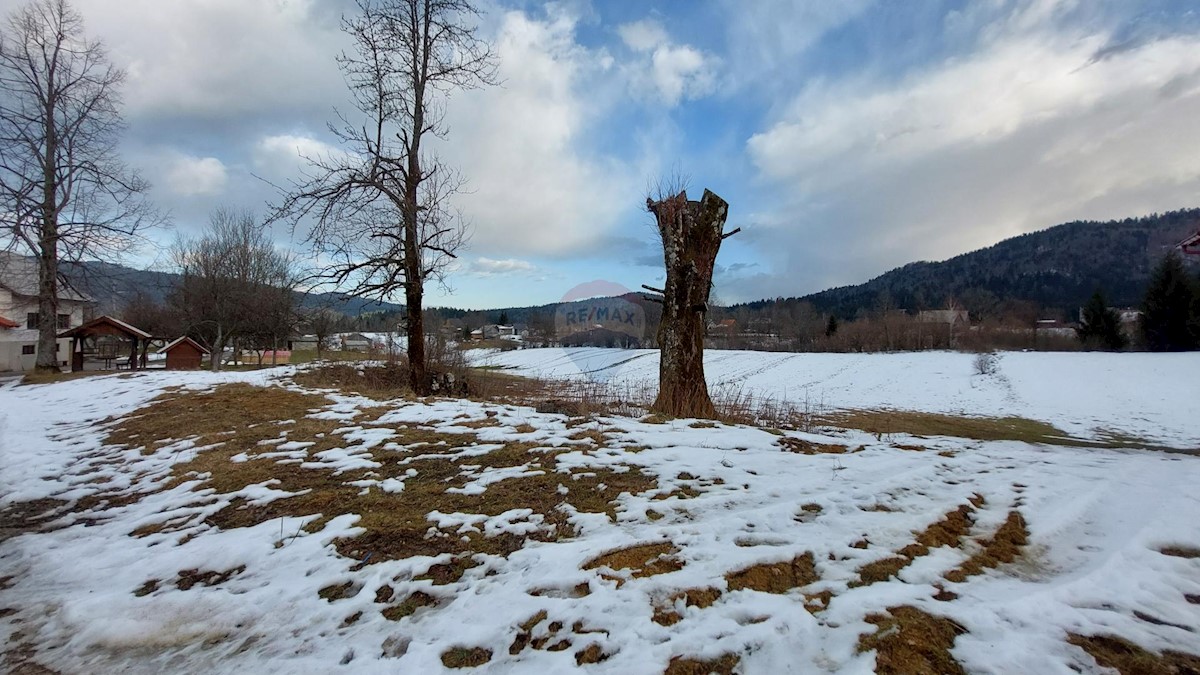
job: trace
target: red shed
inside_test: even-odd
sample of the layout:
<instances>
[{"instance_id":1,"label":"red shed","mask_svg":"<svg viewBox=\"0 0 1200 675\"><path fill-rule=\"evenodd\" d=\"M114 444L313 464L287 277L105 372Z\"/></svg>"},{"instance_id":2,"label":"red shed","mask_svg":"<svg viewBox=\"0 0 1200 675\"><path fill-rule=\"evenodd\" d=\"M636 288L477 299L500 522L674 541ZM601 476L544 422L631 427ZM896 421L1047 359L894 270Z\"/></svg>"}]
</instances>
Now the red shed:
<instances>
[{"instance_id":1,"label":"red shed","mask_svg":"<svg viewBox=\"0 0 1200 675\"><path fill-rule=\"evenodd\" d=\"M193 340L185 336L172 341L157 352L166 355L166 368L170 370L201 369L203 356L210 354L209 350L204 348Z\"/></svg>"}]
</instances>

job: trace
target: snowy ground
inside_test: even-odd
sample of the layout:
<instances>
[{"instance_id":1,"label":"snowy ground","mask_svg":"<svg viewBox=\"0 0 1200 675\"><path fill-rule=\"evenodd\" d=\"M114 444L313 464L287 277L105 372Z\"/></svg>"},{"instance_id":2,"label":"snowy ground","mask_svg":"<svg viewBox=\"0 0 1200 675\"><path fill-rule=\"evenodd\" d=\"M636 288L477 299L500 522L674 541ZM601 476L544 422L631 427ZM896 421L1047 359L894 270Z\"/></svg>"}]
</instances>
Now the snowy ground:
<instances>
[{"instance_id":1,"label":"snowy ground","mask_svg":"<svg viewBox=\"0 0 1200 675\"><path fill-rule=\"evenodd\" d=\"M439 672L451 657L486 653L486 672L560 672L578 667L597 673L662 673L673 659L734 659L742 673L872 672L878 654L858 648L889 608L909 606L959 624L951 655L970 673L1103 672L1068 636L1116 635L1154 651L1200 652L1200 522L1200 459L1191 455L839 432L779 435L755 428L611 418L583 422L529 408L448 400L382 403L329 393L298 418L274 421L249 448L199 447L187 436L106 446L111 419L128 415L161 393L197 397L231 381L294 390L291 367L255 373L139 373L0 389L0 513L56 514L27 528L7 516L0 531L0 635L9 646L8 664L33 662L62 673L134 672L303 673ZM715 381L743 377L749 386L820 395L826 405L1021 414L1075 429L1115 429L1195 448L1197 356L1005 354L997 382L971 375L970 357L952 354L854 356L717 353L710 362ZM387 507L419 492L429 499L423 555L397 556L386 539L365 540L380 513L339 513L346 503ZM649 356L589 351L584 362L553 349L493 355L493 361L548 375L605 369L633 379L654 371ZM345 491L320 526L302 509L255 524L254 517L313 496L284 489L299 476L318 476ZM970 564L1015 511L1029 538L1015 562L971 570ZM505 506L526 485L552 488L563 501L553 512ZM956 511L967 516L950 545L914 546L944 515ZM236 467L277 469L281 478L221 491ZM613 517L582 508L588 488L615 502ZM863 571L904 551L900 569L875 580ZM617 495L614 486L635 473L652 479L648 489ZM184 471L215 453L236 451L209 473ZM476 566L442 579L434 571L465 560ZM487 552L506 537L521 543L506 553ZM708 592L703 602L675 596L693 588ZM577 534L553 537L556 517ZM444 440L413 444L418 432ZM545 502L545 493L528 493L529 504ZM437 507L478 503L453 513ZM663 555L637 561L639 550ZM301 429L330 429L305 438Z\"/></svg>"},{"instance_id":2,"label":"snowy ground","mask_svg":"<svg viewBox=\"0 0 1200 675\"><path fill-rule=\"evenodd\" d=\"M709 349L705 359L706 376L712 390L743 390L764 398L778 398L807 403L814 409L892 409L979 416L1015 416L1047 422L1075 436L1090 437L1116 432L1168 446L1190 449L1200 448L1200 429L1193 421L1200 406L1200 354L1000 352L995 374L977 374L974 353L930 352L884 354L776 353ZM616 387L658 382L658 351L588 348L555 348L496 352L474 351L476 363L510 369L517 374L545 378L584 378L610 383Z\"/></svg>"}]
</instances>

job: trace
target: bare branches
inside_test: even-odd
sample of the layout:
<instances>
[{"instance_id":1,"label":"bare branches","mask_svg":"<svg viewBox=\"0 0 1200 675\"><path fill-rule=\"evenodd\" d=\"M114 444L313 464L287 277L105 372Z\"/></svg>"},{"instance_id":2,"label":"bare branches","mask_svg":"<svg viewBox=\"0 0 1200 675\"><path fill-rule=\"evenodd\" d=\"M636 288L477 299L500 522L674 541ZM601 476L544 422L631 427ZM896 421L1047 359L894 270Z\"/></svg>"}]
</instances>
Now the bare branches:
<instances>
[{"instance_id":1,"label":"bare branches","mask_svg":"<svg viewBox=\"0 0 1200 675\"><path fill-rule=\"evenodd\" d=\"M66 0L33 0L11 14L0 31L0 248L25 251L39 259L39 309L44 318L40 327L38 368L53 368L59 259L78 260L119 255L141 241L142 231L164 221L141 197L149 186L117 157L117 145L124 126L119 110L125 73L110 64L103 44L84 36L82 20Z\"/></svg>"},{"instance_id":2,"label":"bare branches","mask_svg":"<svg viewBox=\"0 0 1200 675\"><path fill-rule=\"evenodd\" d=\"M338 59L359 114L352 120L343 114L330 129L342 146L339 154L308 159L308 173L294 184L271 218L307 228L306 238L326 266L325 280L356 295L388 299L403 290L408 314L409 362L413 389L425 393L424 344L421 310L426 280L442 281L468 236L461 217L449 204L464 182L461 176L421 149L425 135L443 136L444 100L451 91L495 84L496 61L490 45L476 37L473 23L479 13L469 0L358 0L358 14L343 20L343 30L352 37L356 46Z\"/></svg>"}]
</instances>

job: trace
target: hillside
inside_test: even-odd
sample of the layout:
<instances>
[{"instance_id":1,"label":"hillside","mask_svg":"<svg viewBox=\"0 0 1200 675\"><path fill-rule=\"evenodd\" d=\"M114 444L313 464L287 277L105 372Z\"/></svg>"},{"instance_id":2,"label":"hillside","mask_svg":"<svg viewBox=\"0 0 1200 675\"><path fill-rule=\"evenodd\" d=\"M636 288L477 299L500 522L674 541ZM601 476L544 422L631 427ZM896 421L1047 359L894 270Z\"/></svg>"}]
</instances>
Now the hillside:
<instances>
[{"instance_id":1,"label":"hillside","mask_svg":"<svg viewBox=\"0 0 1200 675\"><path fill-rule=\"evenodd\" d=\"M179 281L179 274L149 270L138 270L119 265L95 261L66 266L65 273L79 290L95 300L100 313L117 313L140 293L145 299L161 304ZM328 307L350 316L373 312L402 310L404 306L355 297L345 297L338 293L316 293L312 294L297 294L300 307Z\"/></svg>"},{"instance_id":2,"label":"hillside","mask_svg":"<svg viewBox=\"0 0 1200 675\"><path fill-rule=\"evenodd\" d=\"M1136 306L1140 301L1153 266L1173 245L1200 228L1200 209L1190 209L1109 222L1077 221L1008 239L992 246L938 262L916 262L897 268L862 284L835 288L791 300L809 302L818 310L849 318L879 305L882 296L894 307L912 310L943 307L951 296L975 315L991 314L1003 301L1022 300L1069 312L1082 305L1094 290L1101 288L1113 306ZM747 303L752 310L761 308L771 301Z\"/></svg>"}]
</instances>

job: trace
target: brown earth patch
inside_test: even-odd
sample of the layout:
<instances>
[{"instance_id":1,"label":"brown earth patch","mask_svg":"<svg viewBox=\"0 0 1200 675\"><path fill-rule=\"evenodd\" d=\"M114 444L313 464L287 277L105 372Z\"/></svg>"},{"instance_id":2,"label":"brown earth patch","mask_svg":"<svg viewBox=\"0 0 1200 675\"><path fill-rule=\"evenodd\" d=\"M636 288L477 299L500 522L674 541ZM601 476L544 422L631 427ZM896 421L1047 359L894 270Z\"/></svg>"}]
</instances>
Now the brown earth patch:
<instances>
[{"instance_id":1,"label":"brown earth patch","mask_svg":"<svg viewBox=\"0 0 1200 675\"><path fill-rule=\"evenodd\" d=\"M784 436L779 439L778 444L786 451L794 453L807 455L824 454L843 454L848 451L848 447L843 445L817 443L794 437L788 436Z\"/></svg>"},{"instance_id":2,"label":"brown earth patch","mask_svg":"<svg viewBox=\"0 0 1200 675\"><path fill-rule=\"evenodd\" d=\"M959 547L962 538L967 535L973 522L972 515L974 508L967 503L947 513L939 520L917 534L916 540L898 551L898 555L868 563L858 570L859 580L850 583L850 587L865 586L893 578L903 569L919 557L926 555L933 549L944 546Z\"/></svg>"},{"instance_id":3,"label":"brown earth patch","mask_svg":"<svg viewBox=\"0 0 1200 675\"><path fill-rule=\"evenodd\" d=\"M582 569L587 570L602 568L609 568L618 574L601 573L602 578L615 580L620 587L628 578L640 578L668 573L682 569L684 563L674 556L680 551L670 542L661 542L634 546L609 552L592 559L584 564ZM620 574L627 569L629 574Z\"/></svg>"},{"instance_id":4,"label":"brown earth patch","mask_svg":"<svg viewBox=\"0 0 1200 675\"><path fill-rule=\"evenodd\" d=\"M491 660L492 654L491 650L480 647L471 648L461 647L454 647L441 654L441 660L446 668L460 668L477 667L485 664Z\"/></svg>"},{"instance_id":5,"label":"brown earth patch","mask_svg":"<svg viewBox=\"0 0 1200 675\"><path fill-rule=\"evenodd\" d=\"M1190 559L1200 558L1200 548L1184 546L1172 546L1159 549L1159 552L1168 556L1185 558Z\"/></svg>"},{"instance_id":6,"label":"brown earth patch","mask_svg":"<svg viewBox=\"0 0 1200 675\"><path fill-rule=\"evenodd\" d=\"M686 607L697 607L703 609L709 607L719 599L722 593L719 589L707 587L688 589L672 594L663 605L655 607L652 620L661 625L670 626L682 620L682 615L674 609L677 601L683 600Z\"/></svg>"},{"instance_id":7,"label":"brown earth patch","mask_svg":"<svg viewBox=\"0 0 1200 675\"><path fill-rule=\"evenodd\" d=\"M1114 669L1123 675L1194 675L1200 672L1200 656L1174 651L1167 651L1160 654L1156 654L1122 638L1114 636L1084 636L1077 634L1069 634L1068 642L1083 649L1101 666Z\"/></svg>"},{"instance_id":8,"label":"brown earth patch","mask_svg":"<svg viewBox=\"0 0 1200 675\"><path fill-rule=\"evenodd\" d=\"M198 446L216 446L198 452L192 460L174 465L167 486L195 480L197 488L228 494L268 481L278 481L270 486L293 495L264 504L250 505L240 498L205 521L222 529L250 526L285 517L321 514L303 529L314 533L339 514L357 514L364 534L335 542L340 553L367 563L419 555L479 553L506 555L520 548L527 539L552 540L573 536L567 505L581 512L616 514L615 500L624 492L639 494L658 487L654 478L633 467L621 472L599 467L579 469L577 473L558 471L556 456L567 449L540 448L531 443L506 442L481 455L456 456L479 441L473 433L450 433L417 425L388 427L394 434L389 443L407 448L407 452L376 449L359 453L381 464L378 468L350 469L337 474L332 467L261 455L277 452L275 444L259 445L260 441L280 439L316 444L296 452L312 463L316 452L339 447L355 448L342 433L380 416L386 408L373 409L351 421L314 419L306 415L329 404L324 398L273 387L231 384L206 392L173 392L113 424L109 442L145 448L173 438L195 438ZM444 532L430 538L428 512L496 514L519 508L531 508L543 517L544 529L527 537L508 534L491 537ZM480 471L526 465L540 474L504 479L477 496L453 493L448 489L463 486L470 479L464 466L478 466ZM351 481L402 479L406 488L398 494L352 486ZM188 521L162 523L157 529L187 527ZM244 452L248 460L235 463L231 458ZM298 533L285 532L280 545Z\"/></svg>"},{"instance_id":9,"label":"brown earth patch","mask_svg":"<svg viewBox=\"0 0 1200 675\"><path fill-rule=\"evenodd\" d=\"M216 571L212 570L204 571L193 569L179 571L175 586L180 590L188 590L198 584L205 586L216 586L245 571L246 566L242 565L225 571Z\"/></svg>"},{"instance_id":10,"label":"brown earth patch","mask_svg":"<svg viewBox=\"0 0 1200 675\"><path fill-rule=\"evenodd\" d=\"M789 561L759 564L724 575L731 591L745 589L778 594L785 593L792 589L808 585L820 580L815 568L814 556L810 551Z\"/></svg>"},{"instance_id":11,"label":"brown earth patch","mask_svg":"<svg viewBox=\"0 0 1200 675\"><path fill-rule=\"evenodd\" d=\"M958 568L947 573L944 578L957 583L965 581L968 577L980 574L986 569L1013 562L1020 556L1022 549L1027 543L1029 534L1024 519L1018 511L1013 510L991 539L985 543L983 549L972 556Z\"/></svg>"},{"instance_id":12,"label":"brown earth patch","mask_svg":"<svg viewBox=\"0 0 1200 675\"><path fill-rule=\"evenodd\" d=\"M740 662L740 657L735 654L726 654L715 659L704 660L680 656L672 657L663 675L732 675Z\"/></svg>"},{"instance_id":13,"label":"brown earth patch","mask_svg":"<svg viewBox=\"0 0 1200 675\"><path fill-rule=\"evenodd\" d=\"M440 603L438 598L421 591L415 591L408 596L399 604L382 609L381 614L387 619L393 621L398 621L413 614L419 609L423 607L437 607Z\"/></svg>"},{"instance_id":14,"label":"brown earth patch","mask_svg":"<svg viewBox=\"0 0 1200 675\"><path fill-rule=\"evenodd\" d=\"M860 636L858 648L859 652L876 651L876 674L884 675L965 675L964 668L949 654L956 637L966 631L962 626L947 618L936 616L910 606L889 607L886 614L873 614L866 617L867 622L878 626L877 632Z\"/></svg>"}]
</instances>

